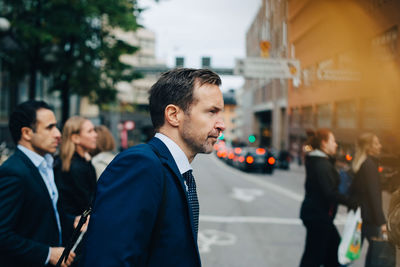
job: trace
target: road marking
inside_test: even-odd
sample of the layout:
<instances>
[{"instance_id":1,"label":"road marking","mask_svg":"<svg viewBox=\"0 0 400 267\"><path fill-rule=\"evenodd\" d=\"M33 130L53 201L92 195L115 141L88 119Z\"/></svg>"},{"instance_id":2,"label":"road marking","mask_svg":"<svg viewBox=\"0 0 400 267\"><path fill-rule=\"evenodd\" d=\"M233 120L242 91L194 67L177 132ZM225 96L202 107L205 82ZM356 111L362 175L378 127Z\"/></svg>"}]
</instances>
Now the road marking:
<instances>
[{"instance_id":1,"label":"road marking","mask_svg":"<svg viewBox=\"0 0 400 267\"><path fill-rule=\"evenodd\" d=\"M230 168L228 168L225 164L215 157L213 157L214 160L218 165L225 166L225 170L230 172L234 175L238 175L238 174L245 179L250 182L258 185L268 189L285 196L298 202L300 202L303 200L304 196L300 194L294 192L283 187L279 186L267 181L238 170Z\"/></svg>"},{"instance_id":2,"label":"road marking","mask_svg":"<svg viewBox=\"0 0 400 267\"><path fill-rule=\"evenodd\" d=\"M207 253L211 251L211 245L226 246L233 245L237 242L237 237L233 234L216 230L212 229L206 229L204 230L200 230L198 234L198 245L200 253Z\"/></svg>"},{"instance_id":3,"label":"road marking","mask_svg":"<svg viewBox=\"0 0 400 267\"><path fill-rule=\"evenodd\" d=\"M290 225L302 225L301 219L297 218L281 218L273 217L251 216L222 216L204 215L200 215L200 222L227 223L250 223L267 224ZM335 225L344 225L346 217L345 215L338 215L335 221Z\"/></svg>"},{"instance_id":4,"label":"road marking","mask_svg":"<svg viewBox=\"0 0 400 267\"><path fill-rule=\"evenodd\" d=\"M252 202L257 197L264 195L264 193L262 190L258 189L237 188L236 188L233 188L233 193L232 191L231 197L238 200L246 202Z\"/></svg>"}]
</instances>

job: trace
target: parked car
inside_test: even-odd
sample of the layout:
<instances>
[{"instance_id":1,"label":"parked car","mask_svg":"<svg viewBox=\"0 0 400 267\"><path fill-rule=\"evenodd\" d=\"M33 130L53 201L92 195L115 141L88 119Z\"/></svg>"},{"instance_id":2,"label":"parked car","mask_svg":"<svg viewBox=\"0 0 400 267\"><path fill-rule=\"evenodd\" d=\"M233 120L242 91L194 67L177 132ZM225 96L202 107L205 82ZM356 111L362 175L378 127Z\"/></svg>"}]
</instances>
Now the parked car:
<instances>
[{"instance_id":1,"label":"parked car","mask_svg":"<svg viewBox=\"0 0 400 267\"><path fill-rule=\"evenodd\" d=\"M243 147L238 154L235 161L233 163L234 166L246 172L255 171L260 171L265 173L272 174L275 166L276 160L269 151L263 148ZM239 152L239 150L236 151Z\"/></svg>"}]
</instances>

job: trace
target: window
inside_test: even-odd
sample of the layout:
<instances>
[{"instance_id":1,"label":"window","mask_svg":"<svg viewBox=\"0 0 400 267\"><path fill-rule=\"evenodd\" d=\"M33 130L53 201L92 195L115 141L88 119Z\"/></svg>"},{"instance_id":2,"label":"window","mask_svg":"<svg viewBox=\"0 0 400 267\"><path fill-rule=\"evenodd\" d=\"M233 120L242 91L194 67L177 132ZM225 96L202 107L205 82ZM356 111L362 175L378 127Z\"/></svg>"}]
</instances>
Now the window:
<instances>
[{"instance_id":1,"label":"window","mask_svg":"<svg viewBox=\"0 0 400 267\"><path fill-rule=\"evenodd\" d=\"M337 103L336 111L337 121L337 127L339 128L348 129L352 129L356 128L357 124L356 123L356 106L354 101L345 101Z\"/></svg>"},{"instance_id":2,"label":"window","mask_svg":"<svg viewBox=\"0 0 400 267\"><path fill-rule=\"evenodd\" d=\"M3 66L1 65L2 63L0 59L0 120L7 120L9 113L8 115L9 105L9 91L7 87L8 87L8 75L7 75L3 72L1 68Z\"/></svg>"},{"instance_id":3,"label":"window","mask_svg":"<svg viewBox=\"0 0 400 267\"><path fill-rule=\"evenodd\" d=\"M302 120L302 127L305 128L314 128L314 119L312 106L307 106L302 108L302 112L301 116Z\"/></svg>"},{"instance_id":4,"label":"window","mask_svg":"<svg viewBox=\"0 0 400 267\"><path fill-rule=\"evenodd\" d=\"M362 105L361 112L361 122L364 129L372 130L377 129L381 129L385 128L390 129L392 124L392 120L391 116L389 116L387 112L382 111L383 107L381 103L378 99L372 98L362 99L361 107Z\"/></svg>"},{"instance_id":5,"label":"window","mask_svg":"<svg viewBox=\"0 0 400 267\"><path fill-rule=\"evenodd\" d=\"M319 128L328 128L332 127L332 111L331 104L322 104L317 106L317 124Z\"/></svg>"},{"instance_id":6,"label":"window","mask_svg":"<svg viewBox=\"0 0 400 267\"><path fill-rule=\"evenodd\" d=\"M290 117L290 126L294 128L296 128L300 127L300 115L299 108L292 108L292 111Z\"/></svg>"},{"instance_id":7,"label":"window","mask_svg":"<svg viewBox=\"0 0 400 267\"><path fill-rule=\"evenodd\" d=\"M395 26L388 30L372 39L371 45L372 49L372 53L377 59L384 60L391 60L395 58L398 54L398 28L399 27Z\"/></svg>"}]
</instances>

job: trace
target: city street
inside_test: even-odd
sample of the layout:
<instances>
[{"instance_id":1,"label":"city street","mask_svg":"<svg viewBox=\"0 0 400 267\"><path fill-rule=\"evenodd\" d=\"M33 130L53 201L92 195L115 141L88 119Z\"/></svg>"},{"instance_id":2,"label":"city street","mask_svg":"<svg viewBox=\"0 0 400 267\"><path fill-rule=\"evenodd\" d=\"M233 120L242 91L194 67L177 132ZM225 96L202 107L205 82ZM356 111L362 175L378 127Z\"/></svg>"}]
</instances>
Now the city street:
<instances>
[{"instance_id":1,"label":"city street","mask_svg":"<svg viewBox=\"0 0 400 267\"><path fill-rule=\"evenodd\" d=\"M299 218L299 211L304 192L304 168L292 163L291 171L276 170L272 176L259 173L244 173L229 166L212 155L198 155L193 163L195 177L197 182L200 205L199 247L201 252L203 266L234 266L298 266L304 248L305 230ZM341 231L343 225L345 209L341 208L337 217L337 223ZM363 266L366 247L365 245L361 258L351 266Z\"/></svg>"}]
</instances>

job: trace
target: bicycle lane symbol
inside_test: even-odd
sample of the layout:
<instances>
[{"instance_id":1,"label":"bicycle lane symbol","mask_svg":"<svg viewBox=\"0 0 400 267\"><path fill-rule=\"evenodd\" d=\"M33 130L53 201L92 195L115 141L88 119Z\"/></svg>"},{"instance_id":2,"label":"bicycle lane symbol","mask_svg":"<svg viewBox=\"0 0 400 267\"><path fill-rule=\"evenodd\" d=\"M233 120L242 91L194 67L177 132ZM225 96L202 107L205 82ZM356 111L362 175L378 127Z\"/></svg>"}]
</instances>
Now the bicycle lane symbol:
<instances>
[{"instance_id":1,"label":"bicycle lane symbol","mask_svg":"<svg viewBox=\"0 0 400 267\"><path fill-rule=\"evenodd\" d=\"M211 251L211 246L213 245L224 246L234 245L237 241L237 237L233 234L220 231L212 229L208 229L200 231L199 230L198 239L198 245L200 253L207 253Z\"/></svg>"}]
</instances>

